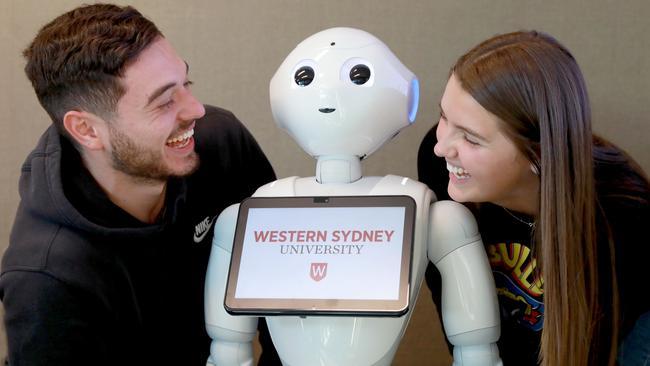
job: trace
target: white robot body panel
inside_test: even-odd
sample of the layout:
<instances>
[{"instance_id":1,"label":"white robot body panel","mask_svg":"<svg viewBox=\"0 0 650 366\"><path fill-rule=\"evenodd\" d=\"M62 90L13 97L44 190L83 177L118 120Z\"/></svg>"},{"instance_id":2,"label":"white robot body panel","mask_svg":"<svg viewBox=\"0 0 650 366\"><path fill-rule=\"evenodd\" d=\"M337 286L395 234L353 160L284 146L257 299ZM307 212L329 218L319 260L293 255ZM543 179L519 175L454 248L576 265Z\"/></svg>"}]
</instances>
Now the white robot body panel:
<instances>
[{"instance_id":1,"label":"white robot body panel","mask_svg":"<svg viewBox=\"0 0 650 366\"><path fill-rule=\"evenodd\" d=\"M416 203L416 217L410 285L410 309L404 316L392 318L343 316L311 317L281 316L266 317L274 345L285 365L390 365L410 318L429 259L437 266L443 280L441 310L448 339L454 344L454 366L500 365L496 341L499 335L499 316L493 277L473 216L458 203L436 202L432 191L425 185L407 178L389 175L381 177L362 177L361 161L416 120L419 95L418 80L380 40L367 32L350 28L332 28L308 37L293 50L280 66L270 83L271 108L276 124L283 129L309 154L317 159L316 176L306 178L290 177L259 187L254 196L328 196L409 195ZM223 304L237 209L227 209L218 219L206 283L206 322L209 336L213 338L212 359L219 365L246 365L250 363L251 336L255 330L256 318L228 315Z\"/></svg>"},{"instance_id":2,"label":"white robot body panel","mask_svg":"<svg viewBox=\"0 0 650 366\"><path fill-rule=\"evenodd\" d=\"M390 365L406 327L410 314L397 318L343 317L270 317L266 318L273 341L284 366L315 365L377 365Z\"/></svg>"},{"instance_id":3,"label":"white robot body panel","mask_svg":"<svg viewBox=\"0 0 650 366\"><path fill-rule=\"evenodd\" d=\"M409 312L401 317L370 317L336 316L316 317L276 316L266 318L273 342L284 365L390 365L409 320L414 306L428 261L427 252L427 231L430 202L435 199L432 191L424 184L404 177L390 175L383 177L365 177L349 184L319 184L314 177L299 178L292 177L279 180L260 187L253 196L259 197L298 196L409 195L416 201L416 219L411 273L410 304Z\"/></svg>"},{"instance_id":4,"label":"white robot body panel","mask_svg":"<svg viewBox=\"0 0 650 366\"><path fill-rule=\"evenodd\" d=\"M208 365L253 365L253 354L252 343L257 331L258 317L233 317L226 312L223 304L227 278L236 226L239 204L235 204L228 207L220 214L215 225L211 251L206 275L204 300L205 304L205 317L206 329L210 337L214 340L211 345L211 355L208 361Z\"/></svg>"}]
</instances>

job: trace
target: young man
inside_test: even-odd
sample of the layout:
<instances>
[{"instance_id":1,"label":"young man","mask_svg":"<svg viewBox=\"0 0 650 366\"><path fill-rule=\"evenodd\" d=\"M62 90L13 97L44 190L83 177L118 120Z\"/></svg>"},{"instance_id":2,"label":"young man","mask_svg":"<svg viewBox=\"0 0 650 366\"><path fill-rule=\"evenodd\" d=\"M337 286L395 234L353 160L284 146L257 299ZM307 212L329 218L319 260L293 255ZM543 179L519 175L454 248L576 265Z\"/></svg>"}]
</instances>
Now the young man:
<instances>
[{"instance_id":1,"label":"young man","mask_svg":"<svg viewBox=\"0 0 650 366\"><path fill-rule=\"evenodd\" d=\"M203 284L211 243L213 221L222 209L250 195L258 186L275 179L271 166L251 135L229 111L200 104L189 89L188 68L154 24L133 8L100 4L78 7L44 26L24 53L27 60L26 71L39 100L53 121L24 163L20 183L21 199L7 251L1 264L0 295L5 308L10 365L205 365L210 346L203 319Z\"/></svg>"}]
</instances>

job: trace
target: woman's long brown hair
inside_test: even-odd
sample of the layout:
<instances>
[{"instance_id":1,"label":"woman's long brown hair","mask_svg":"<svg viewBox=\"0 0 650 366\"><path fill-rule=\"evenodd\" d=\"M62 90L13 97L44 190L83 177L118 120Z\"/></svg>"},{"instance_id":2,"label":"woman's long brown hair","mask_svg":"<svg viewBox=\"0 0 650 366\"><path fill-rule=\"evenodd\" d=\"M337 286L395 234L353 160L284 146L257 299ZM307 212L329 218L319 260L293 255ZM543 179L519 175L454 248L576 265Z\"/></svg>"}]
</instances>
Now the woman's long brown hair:
<instances>
[{"instance_id":1,"label":"woman's long brown hair","mask_svg":"<svg viewBox=\"0 0 650 366\"><path fill-rule=\"evenodd\" d=\"M618 295L613 264L610 273L599 273L599 258L596 229L597 202L594 178L590 105L583 76L574 58L569 51L549 35L534 31L510 33L494 37L480 44L459 59L452 70L464 89L488 111L500 118L503 131L538 170L540 178L540 198L534 244L538 267L544 281L544 298L545 310L540 353L540 364L556 366L572 365L615 364L618 327ZM614 288L608 300L599 296L599 275L611 276ZM603 347L608 347L605 360L597 359ZM611 258L606 258L614 263L613 248L609 238ZM611 313L604 317L605 309Z\"/></svg>"}]
</instances>

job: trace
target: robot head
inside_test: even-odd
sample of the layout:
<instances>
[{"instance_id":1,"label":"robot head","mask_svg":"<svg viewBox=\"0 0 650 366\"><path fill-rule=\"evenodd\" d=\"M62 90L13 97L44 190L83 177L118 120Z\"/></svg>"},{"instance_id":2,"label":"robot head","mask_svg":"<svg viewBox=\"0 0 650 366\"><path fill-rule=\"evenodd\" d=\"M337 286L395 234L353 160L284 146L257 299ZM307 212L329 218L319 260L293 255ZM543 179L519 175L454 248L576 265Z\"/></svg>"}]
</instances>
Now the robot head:
<instances>
[{"instance_id":1,"label":"robot head","mask_svg":"<svg viewBox=\"0 0 650 366\"><path fill-rule=\"evenodd\" d=\"M363 158L372 153L402 129L415 121L419 97L419 85L417 77L405 67L383 42L367 32L350 28L331 28L312 35L300 43L287 57L276 72L270 83L270 99L273 116L277 125L287 131L306 152L315 157L338 155L351 155Z\"/></svg>"}]
</instances>

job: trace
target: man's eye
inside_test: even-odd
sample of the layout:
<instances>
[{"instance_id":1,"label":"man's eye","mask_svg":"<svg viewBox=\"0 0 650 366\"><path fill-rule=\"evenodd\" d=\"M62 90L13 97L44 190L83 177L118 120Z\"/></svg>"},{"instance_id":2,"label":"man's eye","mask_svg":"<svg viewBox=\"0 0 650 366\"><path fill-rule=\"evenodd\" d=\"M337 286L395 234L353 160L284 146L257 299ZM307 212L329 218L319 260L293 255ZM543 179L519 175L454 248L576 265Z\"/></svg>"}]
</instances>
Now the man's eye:
<instances>
[{"instance_id":1,"label":"man's eye","mask_svg":"<svg viewBox=\"0 0 650 366\"><path fill-rule=\"evenodd\" d=\"M172 99L165 103L160 106L161 109L168 109L174 104L174 100Z\"/></svg>"}]
</instances>

